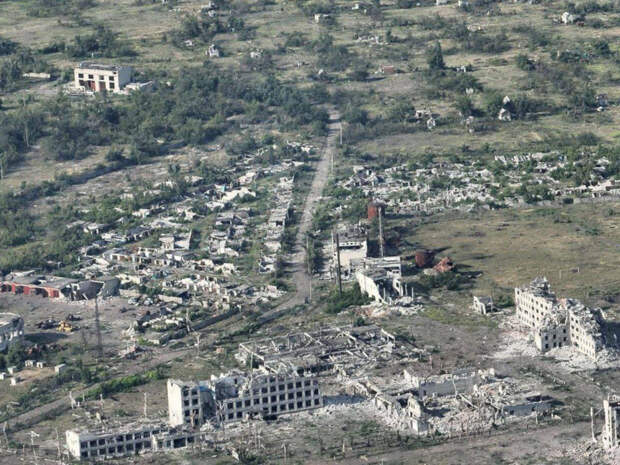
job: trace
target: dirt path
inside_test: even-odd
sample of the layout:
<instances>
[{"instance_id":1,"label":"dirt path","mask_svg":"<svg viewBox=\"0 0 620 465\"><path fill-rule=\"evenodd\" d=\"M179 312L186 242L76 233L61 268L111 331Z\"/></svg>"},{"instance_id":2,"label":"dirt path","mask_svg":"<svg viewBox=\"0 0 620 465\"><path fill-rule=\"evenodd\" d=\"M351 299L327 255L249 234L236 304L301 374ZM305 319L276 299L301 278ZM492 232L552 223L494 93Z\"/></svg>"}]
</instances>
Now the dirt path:
<instances>
[{"instance_id":1,"label":"dirt path","mask_svg":"<svg viewBox=\"0 0 620 465\"><path fill-rule=\"evenodd\" d=\"M327 183L332 156L336 148L340 125L340 114L333 108L330 112L330 122L328 128L327 142L320 159L316 166L313 181L305 202L296 237L294 251L291 257L290 267L296 287L295 294L288 300L272 310L265 313L261 319L262 323L276 318L294 306L303 304L311 298L311 277L307 271L305 250L306 244L306 236L310 229L317 204Z\"/></svg>"}]
</instances>

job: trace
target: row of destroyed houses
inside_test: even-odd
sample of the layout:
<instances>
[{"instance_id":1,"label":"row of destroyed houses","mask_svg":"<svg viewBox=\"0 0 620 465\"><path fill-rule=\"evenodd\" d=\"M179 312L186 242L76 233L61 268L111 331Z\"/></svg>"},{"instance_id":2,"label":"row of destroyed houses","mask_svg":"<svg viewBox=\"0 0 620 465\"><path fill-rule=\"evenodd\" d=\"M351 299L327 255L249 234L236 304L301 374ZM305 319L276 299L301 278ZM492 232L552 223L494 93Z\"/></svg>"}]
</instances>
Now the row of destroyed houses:
<instances>
[{"instance_id":1,"label":"row of destroyed houses","mask_svg":"<svg viewBox=\"0 0 620 465\"><path fill-rule=\"evenodd\" d=\"M378 420L390 428L415 436L440 434L445 436L481 433L508 423L529 419L539 421L551 415L557 404L554 399L540 391L540 384L534 379L518 380L490 369L463 369L441 374L423 374L406 367L399 376L370 376L370 370L393 365L406 366L408 361L420 356L424 351L376 326L327 328L241 343L236 356L240 364L245 365L250 361L258 368L250 372L233 371L204 381L185 381L169 379L167 383L168 417L166 421L144 421L119 427L101 426L90 430L77 428L66 431L66 448L74 458L88 460L102 460L149 452L166 451L189 447L212 447L216 440L216 433L224 424L271 418L322 408L331 401L323 395L322 386L327 379L337 382L342 392L372 400ZM607 425L602 439L611 447L617 447L617 423L620 401L614 398L605 402Z\"/></svg>"},{"instance_id":2,"label":"row of destroyed houses","mask_svg":"<svg viewBox=\"0 0 620 465\"><path fill-rule=\"evenodd\" d=\"M368 198L383 201L393 214L414 215L438 213L450 209L471 209L478 205L493 203L504 203L508 205L519 205L525 201L519 197L498 199L497 193L504 190L502 183L492 171L478 164L469 165L449 162L433 162L430 167L413 169L405 164L391 167L380 171L365 166L355 166L353 175L343 181L341 187L347 190L360 189ZM610 161L603 156L593 161L592 174L586 185L574 186L554 178L554 172L568 168L568 162L558 153L538 153L511 157L497 155L494 162L503 167L500 175L508 180L508 186L514 189L520 188L524 177L531 170L533 184L546 186L555 199L572 196L611 197L620 196L620 182L607 176Z\"/></svg>"},{"instance_id":3,"label":"row of destroyed houses","mask_svg":"<svg viewBox=\"0 0 620 465\"><path fill-rule=\"evenodd\" d=\"M73 300L105 298L121 294L132 303L150 306L157 303L162 306L159 311L150 309L138 315L137 324L155 327L186 324L181 306L197 306L219 312L228 312L236 308L262 304L280 297L284 293L272 285L255 285L239 277L237 260L251 243L261 239L252 224L261 223L258 230L264 230L265 253L261 261L275 263L286 221L290 212L295 171L303 162L292 159L283 160L263 168L259 163L260 153L240 157L233 171L239 174L231 182L206 185L199 176L186 176L185 181L192 189L185 194L168 200L157 199L159 194L174 181L157 182L143 194L156 200L147 206L131 212L130 223L139 225L127 227L124 218L112 224L100 224L79 220L66 227L80 229L93 241L80 249L79 269L66 278L33 271L13 272L0 280L0 292ZM261 221L255 209L244 206L244 200L256 198L256 193L250 188L263 177L274 177L275 187L271 193L273 208L266 213L266 221ZM196 249L198 239L188 222L212 212L215 216L213 230L201 231L204 248ZM311 146L288 142L285 151L296 158L305 158L312 150ZM131 201L137 194L127 191L120 195L122 200ZM261 266L258 271L269 272L269 267ZM143 245L150 236L157 237L149 240L149 246Z\"/></svg>"}]
</instances>

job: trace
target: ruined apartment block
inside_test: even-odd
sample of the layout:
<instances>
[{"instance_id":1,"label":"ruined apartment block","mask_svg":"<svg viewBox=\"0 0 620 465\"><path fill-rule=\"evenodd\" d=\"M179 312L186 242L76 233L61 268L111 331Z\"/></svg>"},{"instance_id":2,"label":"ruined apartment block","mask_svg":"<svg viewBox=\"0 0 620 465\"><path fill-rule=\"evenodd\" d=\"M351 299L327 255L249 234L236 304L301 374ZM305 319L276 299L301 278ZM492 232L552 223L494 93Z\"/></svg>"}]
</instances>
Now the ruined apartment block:
<instances>
[{"instance_id":1,"label":"ruined apartment block","mask_svg":"<svg viewBox=\"0 0 620 465\"><path fill-rule=\"evenodd\" d=\"M516 315L520 322L526 326L533 329L536 347L542 352L569 344L581 353L595 361L605 345L601 331L604 322L600 309L590 309L577 300L567 298L559 299L551 292L549 284L546 278L537 277L529 285L515 289L515 295Z\"/></svg>"},{"instance_id":2,"label":"ruined apartment block","mask_svg":"<svg viewBox=\"0 0 620 465\"><path fill-rule=\"evenodd\" d=\"M145 424L137 423L114 429L105 430L94 432L71 430L66 431L66 445L69 452L74 458L82 460L106 460L139 455L151 452L170 451L209 443L212 439L206 432L185 428L172 428L162 423Z\"/></svg>"},{"instance_id":3,"label":"ruined apartment block","mask_svg":"<svg viewBox=\"0 0 620 465\"><path fill-rule=\"evenodd\" d=\"M147 424L145 425L132 425L125 428L114 431L88 432L81 432L74 430L70 430L66 431L66 441L67 449L73 457L80 459L87 459L94 458L101 459L120 457L137 454L144 450L151 450L152 446L152 437L168 430L166 426L162 424Z\"/></svg>"},{"instance_id":4,"label":"ruined apartment block","mask_svg":"<svg viewBox=\"0 0 620 465\"><path fill-rule=\"evenodd\" d=\"M168 380L168 393L169 421L172 426L186 425L199 426L211 420L222 422L231 422L256 417L266 417L298 412L304 410L315 409L323 406L323 400L317 379L301 376L292 373L280 374L255 374L248 376L238 373L234 373L215 378L209 381L191 382Z\"/></svg>"}]
</instances>

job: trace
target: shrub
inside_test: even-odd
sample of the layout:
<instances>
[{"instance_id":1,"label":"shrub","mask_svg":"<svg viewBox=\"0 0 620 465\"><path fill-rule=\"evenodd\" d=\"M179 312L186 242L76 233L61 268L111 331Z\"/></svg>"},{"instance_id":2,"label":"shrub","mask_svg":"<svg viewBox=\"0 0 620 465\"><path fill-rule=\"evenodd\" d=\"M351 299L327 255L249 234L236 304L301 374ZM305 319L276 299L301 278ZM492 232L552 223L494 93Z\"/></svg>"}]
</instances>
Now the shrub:
<instances>
[{"instance_id":1,"label":"shrub","mask_svg":"<svg viewBox=\"0 0 620 465\"><path fill-rule=\"evenodd\" d=\"M330 293L326 310L327 313L334 314L339 313L343 310L351 306L358 306L365 305L371 302L371 299L362 293L357 282L349 289L343 290L341 295L336 289Z\"/></svg>"}]
</instances>

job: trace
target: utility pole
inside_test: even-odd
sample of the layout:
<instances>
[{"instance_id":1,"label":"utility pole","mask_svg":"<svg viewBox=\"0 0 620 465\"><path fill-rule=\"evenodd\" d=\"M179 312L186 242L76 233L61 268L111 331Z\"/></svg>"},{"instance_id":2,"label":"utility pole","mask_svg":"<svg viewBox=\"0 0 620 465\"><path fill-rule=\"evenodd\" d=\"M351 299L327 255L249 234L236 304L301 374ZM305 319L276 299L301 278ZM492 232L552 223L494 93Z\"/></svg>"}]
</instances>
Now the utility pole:
<instances>
[{"instance_id":1,"label":"utility pole","mask_svg":"<svg viewBox=\"0 0 620 465\"><path fill-rule=\"evenodd\" d=\"M382 222L383 207L379 207L378 209L379 225L379 237L380 255L382 259L384 256L384 248L383 227L383 220Z\"/></svg>"},{"instance_id":2,"label":"utility pole","mask_svg":"<svg viewBox=\"0 0 620 465\"><path fill-rule=\"evenodd\" d=\"M39 434L35 433L34 431L30 431L30 435L32 451L33 452L34 460L35 465L38 465L38 459L34 443L34 439L35 437L39 437Z\"/></svg>"},{"instance_id":3,"label":"utility pole","mask_svg":"<svg viewBox=\"0 0 620 465\"><path fill-rule=\"evenodd\" d=\"M26 145L26 147L30 148L29 139L28 118L26 114L26 104L25 97L22 93L23 118L24 116L24 137Z\"/></svg>"},{"instance_id":4,"label":"utility pole","mask_svg":"<svg viewBox=\"0 0 620 465\"><path fill-rule=\"evenodd\" d=\"M306 249L307 265L307 269L308 273L311 277L312 274L311 263L310 248L309 241L309 237L310 236L306 235Z\"/></svg>"},{"instance_id":5,"label":"utility pole","mask_svg":"<svg viewBox=\"0 0 620 465\"><path fill-rule=\"evenodd\" d=\"M101 332L99 312L98 303L98 298L99 297L95 296L95 325L97 340L97 354L100 361L102 361L104 357Z\"/></svg>"},{"instance_id":6,"label":"utility pole","mask_svg":"<svg viewBox=\"0 0 620 465\"><path fill-rule=\"evenodd\" d=\"M7 451L11 448L10 447L7 432L6 433L7 426L7 422L5 422L2 429L3 431L3 435L5 440Z\"/></svg>"},{"instance_id":7,"label":"utility pole","mask_svg":"<svg viewBox=\"0 0 620 465\"><path fill-rule=\"evenodd\" d=\"M148 414L147 405L147 399L148 395L147 392L144 392L144 418L147 419L148 417L147 412Z\"/></svg>"},{"instance_id":8,"label":"utility pole","mask_svg":"<svg viewBox=\"0 0 620 465\"><path fill-rule=\"evenodd\" d=\"M337 262L337 279L339 291L339 294L342 295L342 291L341 270L340 251L339 238L339 234L335 233L336 248Z\"/></svg>"},{"instance_id":9,"label":"utility pole","mask_svg":"<svg viewBox=\"0 0 620 465\"><path fill-rule=\"evenodd\" d=\"M196 350L196 356L198 357L200 354L200 344L201 334L198 332L195 333L196 344L195 342Z\"/></svg>"},{"instance_id":10,"label":"utility pole","mask_svg":"<svg viewBox=\"0 0 620 465\"><path fill-rule=\"evenodd\" d=\"M191 330L189 311L189 307L186 307L185 317L186 327L188 334L191 333L192 329Z\"/></svg>"},{"instance_id":11,"label":"utility pole","mask_svg":"<svg viewBox=\"0 0 620 465\"><path fill-rule=\"evenodd\" d=\"M61 458L61 444L59 435L58 430L58 428L55 428L56 438L57 445L58 459L60 462Z\"/></svg>"}]
</instances>

